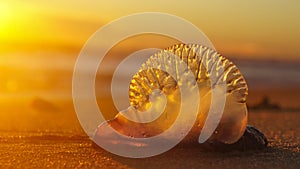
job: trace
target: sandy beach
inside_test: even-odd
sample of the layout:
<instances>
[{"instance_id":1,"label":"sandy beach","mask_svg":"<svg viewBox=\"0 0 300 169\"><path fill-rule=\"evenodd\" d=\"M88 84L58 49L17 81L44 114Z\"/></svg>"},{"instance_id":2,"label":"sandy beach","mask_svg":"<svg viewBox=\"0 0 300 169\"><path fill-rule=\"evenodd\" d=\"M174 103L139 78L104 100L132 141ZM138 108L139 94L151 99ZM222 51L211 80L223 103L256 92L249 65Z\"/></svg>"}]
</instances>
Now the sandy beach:
<instances>
[{"instance_id":1,"label":"sandy beach","mask_svg":"<svg viewBox=\"0 0 300 169\"><path fill-rule=\"evenodd\" d=\"M165 153L157 156L143 159L133 159L116 156L104 150L94 148L88 137L83 134L52 132L23 132L19 133L5 132L1 132L0 143L0 167L3 168L126 168L130 169L149 168L230 168L262 168L295 169L300 166L300 125L298 121L300 116L300 112L249 112L249 123L257 127L266 134L269 141L269 147L263 150L259 150L242 152L238 151L226 152L212 152L201 150L197 148L176 147Z\"/></svg>"},{"instance_id":2,"label":"sandy beach","mask_svg":"<svg viewBox=\"0 0 300 169\"><path fill-rule=\"evenodd\" d=\"M300 169L300 51L300 32L299 11L300 1L239 1L235 0L223 1L162 1L85 1L30 1L0 0L0 169L13 168L31 168L35 169L54 168L147 169L261 169ZM162 72L155 69L175 71L178 86L186 82L189 86L195 82L186 77L188 70L167 57L166 51L159 54L147 49L167 49L180 57L194 71L196 80L200 83L209 79L212 87L216 84L213 80L216 76L218 82L226 81L229 87L227 91L232 93L239 103L244 103L247 94L246 104L248 109L248 124L254 126L265 134L269 142L268 147L261 150L218 152L201 148L197 146L178 146L160 155L141 159L131 159L112 154L94 145L89 137L101 122L100 112L107 121L113 119L117 114L131 105L151 100L149 84L168 94L168 86L174 86L173 80L161 73L154 76L154 72ZM229 122L236 118L240 122L245 122L245 107L235 106L229 97L227 113L235 115L228 117ZM129 86L132 76L148 66L142 66L150 56L153 69L148 69L149 78L155 80L139 84L144 78L132 78L137 87ZM202 47L190 49L173 46L180 43ZM226 128L227 121L216 133L222 135L224 131L229 131L234 136L233 131ZM182 94L180 98L187 103L197 103L192 96L185 100ZM190 122L183 121L175 132L182 134L181 127ZM218 115L217 107L222 107L221 102L211 109ZM178 95L170 95L172 100L179 101ZM130 137L137 128L130 128ZM160 131L160 123L154 123ZM142 132L143 137L150 133ZM79 125L83 120L86 125ZM192 112L185 108L184 112ZM239 125L235 123L235 131Z\"/></svg>"}]
</instances>

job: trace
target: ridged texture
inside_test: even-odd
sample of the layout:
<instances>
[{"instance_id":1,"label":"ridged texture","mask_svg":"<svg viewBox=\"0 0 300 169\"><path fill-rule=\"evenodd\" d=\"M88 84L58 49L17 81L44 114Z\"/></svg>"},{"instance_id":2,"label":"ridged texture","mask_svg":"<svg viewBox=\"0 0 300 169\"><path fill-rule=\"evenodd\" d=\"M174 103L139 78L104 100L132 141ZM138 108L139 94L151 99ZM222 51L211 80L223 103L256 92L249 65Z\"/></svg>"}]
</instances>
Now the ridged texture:
<instances>
[{"instance_id":1,"label":"ridged texture","mask_svg":"<svg viewBox=\"0 0 300 169\"><path fill-rule=\"evenodd\" d=\"M177 61L168 56L172 54L180 57L181 61L185 62L190 70L194 73L195 80L198 84L207 83L203 85L214 88L217 85L221 83L226 83L226 87L227 93L232 93L235 97L237 103L245 103L248 92L247 85L244 78L241 73L235 65L227 59L213 50L203 46L195 44L178 44L161 51L150 57L147 62L142 65L138 73L134 75L130 84L129 94L130 100L130 104L139 110L143 110L147 109L147 103L149 103L149 96L154 89L159 89L166 93L172 92L174 90L182 83L189 83L188 79L183 78L185 71L178 67ZM164 71L159 69L163 69L169 72L175 72L176 76L174 78ZM210 77L217 79L214 84L210 84ZM173 65L171 67L166 65Z\"/></svg>"}]
</instances>

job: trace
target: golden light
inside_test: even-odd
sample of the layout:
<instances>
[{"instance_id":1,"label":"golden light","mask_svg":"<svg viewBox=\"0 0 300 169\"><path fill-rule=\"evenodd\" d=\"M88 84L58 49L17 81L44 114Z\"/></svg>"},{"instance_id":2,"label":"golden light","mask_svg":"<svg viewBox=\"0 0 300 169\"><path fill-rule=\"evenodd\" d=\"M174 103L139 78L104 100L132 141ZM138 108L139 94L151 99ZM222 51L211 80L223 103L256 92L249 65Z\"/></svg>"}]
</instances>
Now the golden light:
<instances>
[{"instance_id":1,"label":"golden light","mask_svg":"<svg viewBox=\"0 0 300 169\"><path fill-rule=\"evenodd\" d=\"M17 82L18 81L12 80L8 81L7 81L6 85L7 91L12 92L16 92L18 90L19 86Z\"/></svg>"},{"instance_id":2,"label":"golden light","mask_svg":"<svg viewBox=\"0 0 300 169\"><path fill-rule=\"evenodd\" d=\"M3 2L0 2L0 33L5 30L5 29L7 25L9 20L10 20L12 13L9 5Z\"/></svg>"}]
</instances>

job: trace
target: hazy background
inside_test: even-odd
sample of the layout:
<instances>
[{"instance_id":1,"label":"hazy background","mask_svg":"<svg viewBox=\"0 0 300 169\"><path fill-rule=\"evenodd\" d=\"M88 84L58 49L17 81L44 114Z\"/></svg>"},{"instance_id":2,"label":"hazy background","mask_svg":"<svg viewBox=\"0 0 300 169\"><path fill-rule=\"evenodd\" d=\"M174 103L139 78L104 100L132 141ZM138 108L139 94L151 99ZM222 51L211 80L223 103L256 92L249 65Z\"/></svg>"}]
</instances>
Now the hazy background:
<instances>
[{"instance_id":1,"label":"hazy background","mask_svg":"<svg viewBox=\"0 0 300 169\"><path fill-rule=\"evenodd\" d=\"M72 73L76 59L81 48L92 34L102 26L117 18L137 12L164 12L176 15L193 23L206 34L221 54L229 58L237 64L248 82L249 88L249 106L258 103L264 96L268 96L271 102L276 103L283 107L299 108L300 87L300 24L299 20L300 14L300 1L295 0L285 1L278 0L266 1L253 0L247 2L235 0L219 1L196 1L177 2L166 0L162 2L158 1L144 2L136 0L126 1L94 1L90 0L62 1L57 0L49 1L32 1L2 0L0 4L0 131L50 131L81 132L72 103ZM144 35L127 39L116 45L108 54L103 64L100 68L96 83L99 102L105 102L106 107L100 107L103 111L111 113L110 118L116 113L112 103L107 94L111 75L114 69L121 60L132 52L147 47L154 47L165 48L177 42L176 40L160 36Z\"/></svg>"}]
</instances>

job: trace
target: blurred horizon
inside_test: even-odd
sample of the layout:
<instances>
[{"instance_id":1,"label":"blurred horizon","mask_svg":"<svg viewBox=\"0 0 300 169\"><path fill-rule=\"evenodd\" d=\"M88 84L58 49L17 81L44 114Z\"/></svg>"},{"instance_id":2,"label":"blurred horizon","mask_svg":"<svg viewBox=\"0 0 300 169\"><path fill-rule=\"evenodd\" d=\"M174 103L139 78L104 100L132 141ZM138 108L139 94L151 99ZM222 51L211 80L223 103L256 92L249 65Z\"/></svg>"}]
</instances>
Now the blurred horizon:
<instances>
[{"instance_id":1,"label":"blurred horizon","mask_svg":"<svg viewBox=\"0 0 300 169\"><path fill-rule=\"evenodd\" d=\"M59 114L63 114L66 119L73 120L70 124L78 123L72 104L72 75L74 66L81 49L90 36L104 25L121 17L140 12L160 12L167 13L181 17L194 24L205 33L214 45L217 51L234 62L238 66L245 77L249 87L249 103L256 103L265 96L270 97L272 101L286 107L300 107L296 99L300 96L300 24L299 20L300 12L300 1L293 0L288 2L277 0L270 2L255 0L248 2L235 0L221 1L201 1L175 2L168 0L162 2L158 1L144 2L134 0L130 2L120 1L61 1L57 0L49 1L32 1L1 0L0 5L0 67L1 71L0 78L0 101L1 105L0 116L4 123L0 125L0 131L7 125L15 126L25 119L26 124L39 119L43 119L33 127L39 128L48 120L52 118L61 126L65 125L63 119L58 120ZM96 83L100 89L95 91L99 97L108 97L110 78L115 68L122 58L137 50L150 47L165 48L179 42L173 39L157 35L147 34L148 35L135 36L122 41L109 51L98 73ZM56 123L51 124L51 120L48 125L55 127ZM110 110L113 108L108 107L103 109Z\"/></svg>"}]
</instances>

